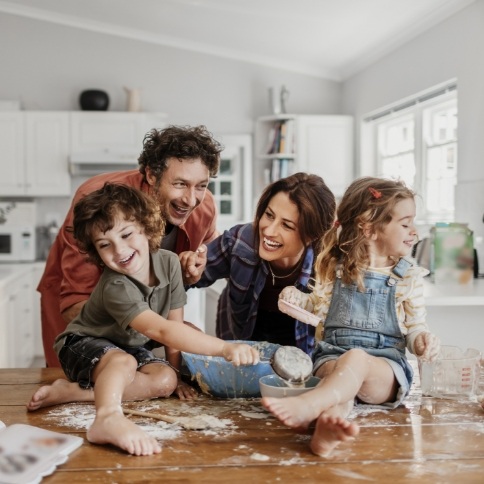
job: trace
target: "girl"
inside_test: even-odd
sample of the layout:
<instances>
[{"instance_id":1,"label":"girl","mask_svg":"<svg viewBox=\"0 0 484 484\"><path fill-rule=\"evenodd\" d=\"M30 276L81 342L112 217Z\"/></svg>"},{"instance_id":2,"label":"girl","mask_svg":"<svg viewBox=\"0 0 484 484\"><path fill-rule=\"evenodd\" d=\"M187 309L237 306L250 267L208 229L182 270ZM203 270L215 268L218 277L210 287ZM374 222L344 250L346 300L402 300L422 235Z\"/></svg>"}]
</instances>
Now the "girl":
<instances>
[{"instance_id":1,"label":"girl","mask_svg":"<svg viewBox=\"0 0 484 484\"><path fill-rule=\"evenodd\" d=\"M152 198L137 189L123 185L106 184L102 188L87 195L74 206L73 232L80 248L90 260L104 268L101 278L80 313L56 339L54 346L64 371L70 381L58 380L51 385L42 387L34 394L28 406L30 411L50 405L75 401L91 401L94 396L96 418L87 432L87 439L93 443L114 445L133 455L148 455L161 452L160 444L125 417L121 407L121 400L169 397L181 383L174 369L151 352L153 348L165 344L168 359L174 363L179 355L179 350L213 356L222 356L235 365L259 363L259 353L249 345L229 343L203 333L183 323L183 308L186 298L178 255L166 250L158 250L164 227L159 206Z\"/></svg>"},{"instance_id":2,"label":"girl","mask_svg":"<svg viewBox=\"0 0 484 484\"><path fill-rule=\"evenodd\" d=\"M283 399L263 398L261 403L286 425L295 428L306 428L316 419L316 426L311 442L311 450L318 455L327 456L338 443L356 437L359 427L345 419L353 407L354 399L366 404L382 404L393 409L400 404L409 391L413 376L413 371L405 356L405 348L420 357L431 361L439 354L439 341L426 327L422 277L429 272L418 267L408 258L417 237L414 221L416 211L414 193L401 182L369 177L364 177L353 182L346 191L337 210L337 220L323 238L322 249L315 264L316 284L313 294L305 294L292 287L285 288L279 297L315 314L323 321L316 330L317 346L313 354L315 375L323 379L315 389L297 397Z\"/></svg>"}]
</instances>

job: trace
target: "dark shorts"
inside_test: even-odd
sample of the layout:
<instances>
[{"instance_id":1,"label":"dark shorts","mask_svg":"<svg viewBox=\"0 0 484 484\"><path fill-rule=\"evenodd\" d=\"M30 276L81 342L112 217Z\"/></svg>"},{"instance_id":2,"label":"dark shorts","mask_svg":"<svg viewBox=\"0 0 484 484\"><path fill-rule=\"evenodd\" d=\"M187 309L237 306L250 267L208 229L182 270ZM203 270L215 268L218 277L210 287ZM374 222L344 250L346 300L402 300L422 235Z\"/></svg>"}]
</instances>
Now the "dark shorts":
<instances>
[{"instance_id":1,"label":"dark shorts","mask_svg":"<svg viewBox=\"0 0 484 484\"><path fill-rule=\"evenodd\" d=\"M80 387L88 389L93 387L92 377L91 379L92 370L106 352L112 349L119 349L133 356L136 360L138 369L148 364L155 363L161 363L169 366L167 361L154 355L151 351L144 347L126 347L118 346L106 339L87 336L81 336L72 334L65 337L64 344L59 353L59 360L68 380L78 382Z\"/></svg>"}]
</instances>

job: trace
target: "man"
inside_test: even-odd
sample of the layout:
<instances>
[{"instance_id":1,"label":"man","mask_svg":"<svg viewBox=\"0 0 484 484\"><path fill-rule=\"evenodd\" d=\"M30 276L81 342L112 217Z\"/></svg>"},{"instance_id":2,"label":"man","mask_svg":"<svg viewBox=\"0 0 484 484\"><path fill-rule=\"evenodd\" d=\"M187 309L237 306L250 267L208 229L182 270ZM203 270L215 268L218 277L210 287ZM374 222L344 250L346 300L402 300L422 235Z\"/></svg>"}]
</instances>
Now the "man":
<instances>
[{"instance_id":1,"label":"man","mask_svg":"<svg viewBox=\"0 0 484 484\"><path fill-rule=\"evenodd\" d=\"M41 312L43 345L48 367L60 367L59 362L53 348L55 338L80 311L99 279L101 272L99 268L85 261L85 256L80 253L72 235L73 207L78 200L87 194L102 187L106 182L119 183L138 188L156 198L159 202L167 224L161 247L179 254L185 285L192 284L198 280L206 264L206 251L203 245L214 239L218 234L216 230L216 208L212 195L207 189L209 178L217 175L222 147L203 126L193 127L171 126L161 131L153 130L145 136L143 150L139 158L139 170L108 173L95 176L81 185L74 196L70 209L49 253L44 273L37 289L41 294Z\"/></svg>"}]
</instances>

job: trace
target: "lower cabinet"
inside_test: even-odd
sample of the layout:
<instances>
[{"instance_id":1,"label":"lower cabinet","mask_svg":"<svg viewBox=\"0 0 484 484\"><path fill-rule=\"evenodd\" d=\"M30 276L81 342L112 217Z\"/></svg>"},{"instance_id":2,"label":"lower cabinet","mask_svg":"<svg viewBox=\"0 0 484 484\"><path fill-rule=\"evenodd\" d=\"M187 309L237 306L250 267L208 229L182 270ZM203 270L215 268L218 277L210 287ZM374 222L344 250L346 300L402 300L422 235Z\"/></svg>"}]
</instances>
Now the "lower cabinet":
<instances>
[{"instance_id":1,"label":"lower cabinet","mask_svg":"<svg viewBox=\"0 0 484 484\"><path fill-rule=\"evenodd\" d=\"M8 299L8 308L7 327L9 345L7 353L8 355L8 367L13 368L22 368L29 367L33 361L34 355L33 315L32 310L32 272L29 271L13 279L6 288Z\"/></svg>"},{"instance_id":2,"label":"lower cabinet","mask_svg":"<svg viewBox=\"0 0 484 484\"><path fill-rule=\"evenodd\" d=\"M35 342L39 337L36 333L36 323L40 318L40 309L38 300L35 296L34 275L33 265L28 265L14 272L0 288L0 368L26 368L31 366L36 355Z\"/></svg>"}]
</instances>

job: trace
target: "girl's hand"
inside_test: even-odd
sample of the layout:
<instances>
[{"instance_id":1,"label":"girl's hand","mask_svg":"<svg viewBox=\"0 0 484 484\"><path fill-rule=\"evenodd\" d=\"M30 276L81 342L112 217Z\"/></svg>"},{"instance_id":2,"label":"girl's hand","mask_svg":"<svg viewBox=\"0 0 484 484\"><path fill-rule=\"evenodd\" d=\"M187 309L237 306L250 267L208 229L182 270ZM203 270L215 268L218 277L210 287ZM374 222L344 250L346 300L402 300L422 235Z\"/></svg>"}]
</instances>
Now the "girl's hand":
<instances>
[{"instance_id":1,"label":"girl's hand","mask_svg":"<svg viewBox=\"0 0 484 484\"><path fill-rule=\"evenodd\" d=\"M421 332L416 338L414 344L415 354L424 361L433 362L437 358L440 351L440 339L436 336L429 332Z\"/></svg>"},{"instance_id":2,"label":"girl's hand","mask_svg":"<svg viewBox=\"0 0 484 484\"><path fill-rule=\"evenodd\" d=\"M186 383L181 380L178 380L177 388L176 388L174 392L178 397L181 400L190 400L194 399L198 397L198 393L195 388Z\"/></svg>"},{"instance_id":3,"label":"girl's hand","mask_svg":"<svg viewBox=\"0 0 484 484\"><path fill-rule=\"evenodd\" d=\"M253 365L258 364L260 360L260 356L258 351L250 345L243 343L230 343L226 342L223 346L222 351L222 355L227 361L232 362L233 366L248 365Z\"/></svg>"},{"instance_id":4,"label":"girl's hand","mask_svg":"<svg viewBox=\"0 0 484 484\"><path fill-rule=\"evenodd\" d=\"M283 289L279 295L279 299L281 299L289 303L296 305L300 307L302 302L302 298L301 296L303 293L293 286L288 286Z\"/></svg>"}]
</instances>

